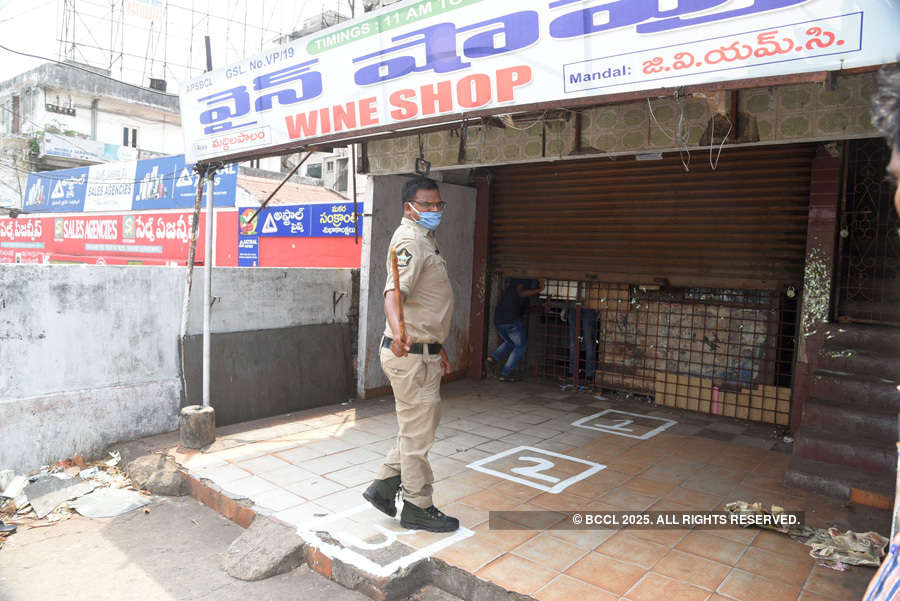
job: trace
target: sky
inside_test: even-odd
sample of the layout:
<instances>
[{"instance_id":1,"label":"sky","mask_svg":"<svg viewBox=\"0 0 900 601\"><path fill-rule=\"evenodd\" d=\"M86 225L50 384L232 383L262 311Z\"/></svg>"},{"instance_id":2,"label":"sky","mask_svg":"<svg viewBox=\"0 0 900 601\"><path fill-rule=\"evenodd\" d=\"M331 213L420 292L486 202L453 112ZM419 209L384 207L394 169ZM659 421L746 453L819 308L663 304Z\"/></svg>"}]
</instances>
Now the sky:
<instances>
[{"instance_id":1,"label":"sky","mask_svg":"<svg viewBox=\"0 0 900 601\"><path fill-rule=\"evenodd\" d=\"M177 93L179 82L197 75L205 69L204 35L210 35L214 68L218 68L273 46L277 37L300 28L305 20L319 16L323 10L337 11L349 16L348 0L7 0L0 0L0 44L14 50L57 60L73 55L76 61L108 69L112 60L111 76L132 83L147 86L151 77L168 80L168 92ZM45 61L14 55L0 48L0 82L40 65ZM76 41L74 49L64 43Z\"/></svg>"}]
</instances>

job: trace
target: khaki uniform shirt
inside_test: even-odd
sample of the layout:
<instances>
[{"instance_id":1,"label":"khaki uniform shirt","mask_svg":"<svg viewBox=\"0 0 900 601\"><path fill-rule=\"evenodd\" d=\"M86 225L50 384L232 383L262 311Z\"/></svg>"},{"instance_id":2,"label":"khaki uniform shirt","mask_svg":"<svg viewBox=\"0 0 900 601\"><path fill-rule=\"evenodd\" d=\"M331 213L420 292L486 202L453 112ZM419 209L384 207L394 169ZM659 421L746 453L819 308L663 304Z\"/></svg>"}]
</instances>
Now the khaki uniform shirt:
<instances>
[{"instance_id":1,"label":"khaki uniform shirt","mask_svg":"<svg viewBox=\"0 0 900 601\"><path fill-rule=\"evenodd\" d=\"M444 259L440 256L433 232L410 219L404 217L391 239L390 246L395 248L398 258L400 290L405 298L403 305L406 332L415 342L428 343L443 343L449 335L453 305L453 293ZM387 257L387 277L385 293L394 289L391 260ZM391 329L390 324L386 323L384 335L393 339L396 335Z\"/></svg>"}]
</instances>

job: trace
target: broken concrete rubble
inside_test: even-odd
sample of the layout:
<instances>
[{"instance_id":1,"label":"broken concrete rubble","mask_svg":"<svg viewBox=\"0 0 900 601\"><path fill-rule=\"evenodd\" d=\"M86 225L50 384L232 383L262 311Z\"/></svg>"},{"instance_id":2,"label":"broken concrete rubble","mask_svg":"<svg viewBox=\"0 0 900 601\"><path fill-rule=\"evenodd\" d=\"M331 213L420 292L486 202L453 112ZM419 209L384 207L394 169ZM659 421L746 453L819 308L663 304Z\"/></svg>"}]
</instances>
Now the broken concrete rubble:
<instances>
[{"instance_id":1,"label":"broken concrete rubble","mask_svg":"<svg viewBox=\"0 0 900 601\"><path fill-rule=\"evenodd\" d=\"M140 489L147 490L154 494L169 496L183 496L189 494L189 486L183 474L174 461L162 455L156 454L137 458L126 466L126 472L136 487Z\"/></svg>"},{"instance_id":2,"label":"broken concrete rubble","mask_svg":"<svg viewBox=\"0 0 900 601\"><path fill-rule=\"evenodd\" d=\"M256 518L251 526L231 544L223 560L222 568L232 577L247 581L261 580L287 572L299 566L305 559L306 545L293 528L261 516Z\"/></svg>"}]
</instances>

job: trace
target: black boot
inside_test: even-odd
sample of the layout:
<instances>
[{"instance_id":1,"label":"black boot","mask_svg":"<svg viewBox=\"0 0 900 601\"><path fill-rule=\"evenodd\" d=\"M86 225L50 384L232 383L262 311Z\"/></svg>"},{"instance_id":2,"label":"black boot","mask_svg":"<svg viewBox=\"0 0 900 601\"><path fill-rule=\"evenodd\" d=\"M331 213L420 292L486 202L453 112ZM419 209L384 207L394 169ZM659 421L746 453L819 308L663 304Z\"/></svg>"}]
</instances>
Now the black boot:
<instances>
[{"instance_id":1,"label":"black boot","mask_svg":"<svg viewBox=\"0 0 900 601\"><path fill-rule=\"evenodd\" d=\"M16 532L18 526L11 524L6 524L0 519L0 533L7 534L12 534Z\"/></svg>"},{"instance_id":2,"label":"black boot","mask_svg":"<svg viewBox=\"0 0 900 601\"><path fill-rule=\"evenodd\" d=\"M459 529L459 520L444 514L433 505L425 509L423 509L409 502L404 502L403 508L401 514L401 525L408 529L419 529L434 532L451 532Z\"/></svg>"},{"instance_id":3,"label":"black boot","mask_svg":"<svg viewBox=\"0 0 900 601\"><path fill-rule=\"evenodd\" d=\"M395 503L395 498L400 487L401 483L401 476L397 475L381 480L374 480L363 493L363 497L377 509L391 517L396 516L397 511Z\"/></svg>"}]
</instances>

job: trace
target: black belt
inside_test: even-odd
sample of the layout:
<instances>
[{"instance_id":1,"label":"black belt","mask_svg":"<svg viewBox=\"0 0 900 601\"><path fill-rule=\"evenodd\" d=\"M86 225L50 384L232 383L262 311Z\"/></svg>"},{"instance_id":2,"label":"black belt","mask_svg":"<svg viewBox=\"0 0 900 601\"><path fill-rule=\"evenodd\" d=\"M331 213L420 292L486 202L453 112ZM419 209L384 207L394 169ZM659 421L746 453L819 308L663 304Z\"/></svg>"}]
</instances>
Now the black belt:
<instances>
[{"instance_id":1,"label":"black belt","mask_svg":"<svg viewBox=\"0 0 900 601\"><path fill-rule=\"evenodd\" d=\"M429 354L434 355L440 353L442 346L440 343L427 343L427 345L423 345L423 343L414 343L411 347L409 353L414 354L423 354L424 346L427 346L428 352ZM382 343L382 347L389 348L394 339L383 336Z\"/></svg>"}]
</instances>

